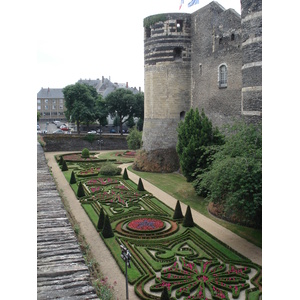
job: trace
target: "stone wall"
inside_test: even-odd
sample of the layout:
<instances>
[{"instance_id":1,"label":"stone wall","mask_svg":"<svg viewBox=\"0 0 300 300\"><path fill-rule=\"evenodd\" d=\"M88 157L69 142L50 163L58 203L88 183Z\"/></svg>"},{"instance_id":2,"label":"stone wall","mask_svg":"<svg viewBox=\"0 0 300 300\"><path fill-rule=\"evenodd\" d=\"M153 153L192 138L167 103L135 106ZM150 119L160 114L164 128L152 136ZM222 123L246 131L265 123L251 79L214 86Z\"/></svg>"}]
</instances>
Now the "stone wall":
<instances>
[{"instance_id":1,"label":"stone wall","mask_svg":"<svg viewBox=\"0 0 300 300\"><path fill-rule=\"evenodd\" d=\"M82 151L83 148L87 148L90 150L99 150L97 151L104 150L127 150L128 147L125 135L121 136L122 135L105 135L101 136L101 140L104 142L100 146L95 139L92 143L84 139L84 135L44 135L43 138L46 144L44 148L44 152L61 151ZM100 139L100 136L97 136L97 139Z\"/></svg>"}]
</instances>

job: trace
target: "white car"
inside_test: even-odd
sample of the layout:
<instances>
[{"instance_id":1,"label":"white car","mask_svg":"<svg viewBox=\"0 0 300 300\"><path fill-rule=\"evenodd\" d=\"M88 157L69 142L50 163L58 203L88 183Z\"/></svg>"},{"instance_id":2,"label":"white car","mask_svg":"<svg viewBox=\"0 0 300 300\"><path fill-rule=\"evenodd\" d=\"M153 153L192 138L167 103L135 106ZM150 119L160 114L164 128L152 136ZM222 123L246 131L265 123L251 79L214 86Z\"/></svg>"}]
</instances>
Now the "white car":
<instances>
[{"instance_id":1,"label":"white car","mask_svg":"<svg viewBox=\"0 0 300 300\"><path fill-rule=\"evenodd\" d=\"M90 131L89 130L88 134L96 134L98 133L94 130Z\"/></svg>"}]
</instances>

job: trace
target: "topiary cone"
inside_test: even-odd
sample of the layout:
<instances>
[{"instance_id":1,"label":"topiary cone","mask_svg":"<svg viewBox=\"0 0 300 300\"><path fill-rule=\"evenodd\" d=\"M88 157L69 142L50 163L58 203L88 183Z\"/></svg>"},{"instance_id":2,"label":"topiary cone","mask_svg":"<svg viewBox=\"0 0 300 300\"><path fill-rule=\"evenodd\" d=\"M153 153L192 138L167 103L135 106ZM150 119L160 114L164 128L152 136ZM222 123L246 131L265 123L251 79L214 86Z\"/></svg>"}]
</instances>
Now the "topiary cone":
<instances>
[{"instance_id":1,"label":"topiary cone","mask_svg":"<svg viewBox=\"0 0 300 300\"><path fill-rule=\"evenodd\" d=\"M102 234L104 238L109 238L114 236L114 235L110 222L108 215L105 215L104 223L103 227Z\"/></svg>"},{"instance_id":2,"label":"topiary cone","mask_svg":"<svg viewBox=\"0 0 300 300\"><path fill-rule=\"evenodd\" d=\"M194 222L192 216L190 206L188 206L186 212L183 222L183 226L186 227L192 227L194 226Z\"/></svg>"},{"instance_id":3,"label":"topiary cone","mask_svg":"<svg viewBox=\"0 0 300 300\"><path fill-rule=\"evenodd\" d=\"M143 185L142 180L143 179L139 178L137 190L140 191L144 191L145 190Z\"/></svg>"},{"instance_id":4,"label":"topiary cone","mask_svg":"<svg viewBox=\"0 0 300 300\"><path fill-rule=\"evenodd\" d=\"M72 184L76 183L76 178L74 172L75 171L72 171L70 180L70 184Z\"/></svg>"},{"instance_id":5,"label":"topiary cone","mask_svg":"<svg viewBox=\"0 0 300 300\"><path fill-rule=\"evenodd\" d=\"M59 165L62 165L64 160L62 155L61 157L60 155Z\"/></svg>"},{"instance_id":6,"label":"topiary cone","mask_svg":"<svg viewBox=\"0 0 300 300\"><path fill-rule=\"evenodd\" d=\"M163 300L169 300L170 299L169 296L168 291L166 286L164 286L160 299Z\"/></svg>"},{"instance_id":7,"label":"topiary cone","mask_svg":"<svg viewBox=\"0 0 300 300\"><path fill-rule=\"evenodd\" d=\"M86 196L85 195L85 194L83 186L81 182L80 180L77 192L77 196L80 197Z\"/></svg>"},{"instance_id":8,"label":"topiary cone","mask_svg":"<svg viewBox=\"0 0 300 300\"><path fill-rule=\"evenodd\" d=\"M174 219L182 219L184 217L182 211L181 206L179 200L177 200L176 206L174 211L173 218Z\"/></svg>"},{"instance_id":9,"label":"topiary cone","mask_svg":"<svg viewBox=\"0 0 300 300\"><path fill-rule=\"evenodd\" d=\"M67 165L65 160L63 160L62 169L62 171L67 171L68 169Z\"/></svg>"},{"instance_id":10,"label":"topiary cone","mask_svg":"<svg viewBox=\"0 0 300 300\"><path fill-rule=\"evenodd\" d=\"M103 208L101 206L99 217L97 226L97 230L101 231L102 230L104 226L105 216Z\"/></svg>"},{"instance_id":11,"label":"topiary cone","mask_svg":"<svg viewBox=\"0 0 300 300\"><path fill-rule=\"evenodd\" d=\"M126 167L124 170L123 177L124 180L128 180L129 179Z\"/></svg>"}]
</instances>

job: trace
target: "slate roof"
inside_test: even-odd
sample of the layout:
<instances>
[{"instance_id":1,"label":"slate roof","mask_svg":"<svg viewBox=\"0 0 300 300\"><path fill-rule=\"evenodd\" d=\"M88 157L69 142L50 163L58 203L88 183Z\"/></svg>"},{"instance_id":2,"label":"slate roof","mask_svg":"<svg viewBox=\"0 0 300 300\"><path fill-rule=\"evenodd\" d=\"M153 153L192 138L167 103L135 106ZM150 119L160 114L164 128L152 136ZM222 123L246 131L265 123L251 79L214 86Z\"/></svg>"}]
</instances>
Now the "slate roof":
<instances>
[{"instance_id":1,"label":"slate roof","mask_svg":"<svg viewBox=\"0 0 300 300\"><path fill-rule=\"evenodd\" d=\"M62 91L64 89L60 88L41 88L37 95L37 98L47 98L51 99L52 98L56 99L59 98L63 99L64 97L64 95Z\"/></svg>"}]
</instances>

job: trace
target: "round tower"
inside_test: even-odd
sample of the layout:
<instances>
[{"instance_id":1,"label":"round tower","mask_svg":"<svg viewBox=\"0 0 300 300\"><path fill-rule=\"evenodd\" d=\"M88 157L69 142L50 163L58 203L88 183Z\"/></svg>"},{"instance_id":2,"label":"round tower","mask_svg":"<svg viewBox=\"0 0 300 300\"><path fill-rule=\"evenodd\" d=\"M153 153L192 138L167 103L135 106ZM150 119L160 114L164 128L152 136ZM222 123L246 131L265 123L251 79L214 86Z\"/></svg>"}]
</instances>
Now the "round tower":
<instances>
[{"instance_id":1,"label":"round tower","mask_svg":"<svg viewBox=\"0 0 300 300\"><path fill-rule=\"evenodd\" d=\"M144 115L143 140L143 148L149 155L156 154L150 159L154 165L153 157L156 157L157 163L157 171L173 171L179 169L179 163L170 166L168 162L171 154L173 160L176 155L177 131L178 124L184 117L186 112L190 109L191 90L191 38L190 34L191 26L191 14L179 13L172 14L163 14L150 16L144 19L144 84L145 88L144 95L145 100Z\"/></svg>"},{"instance_id":2,"label":"round tower","mask_svg":"<svg viewBox=\"0 0 300 300\"><path fill-rule=\"evenodd\" d=\"M261 121L262 111L262 0L256 0L252 1L246 0L241 0L241 18L242 40L242 64L243 62L242 71L242 103L241 107L242 111L242 115L246 116L253 122Z\"/></svg>"}]
</instances>

